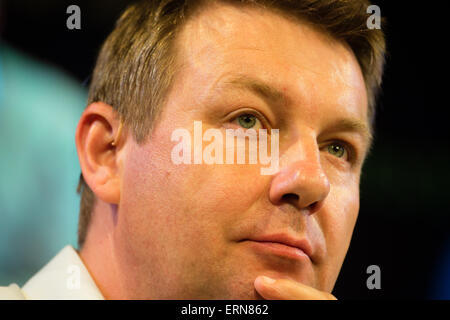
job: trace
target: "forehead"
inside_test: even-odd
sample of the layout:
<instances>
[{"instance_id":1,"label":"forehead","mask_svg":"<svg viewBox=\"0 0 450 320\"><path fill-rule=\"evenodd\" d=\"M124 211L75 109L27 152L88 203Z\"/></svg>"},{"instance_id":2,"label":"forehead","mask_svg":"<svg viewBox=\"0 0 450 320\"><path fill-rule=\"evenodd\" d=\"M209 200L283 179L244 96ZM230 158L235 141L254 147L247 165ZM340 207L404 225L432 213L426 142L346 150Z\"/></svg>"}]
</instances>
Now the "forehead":
<instances>
[{"instance_id":1,"label":"forehead","mask_svg":"<svg viewBox=\"0 0 450 320\"><path fill-rule=\"evenodd\" d=\"M302 106L303 114L313 120L317 119L317 113L339 113L367 120L367 97L363 77L358 63L351 50L343 44L303 22L289 18L265 9L246 6L234 6L226 4L214 4L203 9L186 23L177 39L177 55L179 72L176 81L182 84L185 91L195 94L197 102L205 99L218 88L230 83L230 79L242 77L260 80L282 93L292 105ZM301 109L290 109L294 113Z\"/></svg>"}]
</instances>

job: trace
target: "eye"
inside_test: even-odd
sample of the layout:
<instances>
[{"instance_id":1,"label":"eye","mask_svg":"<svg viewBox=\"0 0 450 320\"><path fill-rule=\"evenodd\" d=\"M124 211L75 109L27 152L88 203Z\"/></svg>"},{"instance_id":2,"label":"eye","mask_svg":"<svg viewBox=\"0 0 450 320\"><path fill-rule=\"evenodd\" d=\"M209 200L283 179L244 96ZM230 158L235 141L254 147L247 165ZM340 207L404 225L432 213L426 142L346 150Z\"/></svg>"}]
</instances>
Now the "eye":
<instances>
[{"instance_id":1,"label":"eye","mask_svg":"<svg viewBox=\"0 0 450 320\"><path fill-rule=\"evenodd\" d=\"M245 129L253 129L257 130L263 127L261 122L258 118L258 117L252 114L247 113L237 116L234 121L239 125Z\"/></svg>"},{"instance_id":2,"label":"eye","mask_svg":"<svg viewBox=\"0 0 450 320\"><path fill-rule=\"evenodd\" d=\"M336 142L329 145L328 145L327 149L329 153L339 158L343 158L345 156L349 157L348 156L348 152L345 146L339 143L336 143Z\"/></svg>"}]
</instances>

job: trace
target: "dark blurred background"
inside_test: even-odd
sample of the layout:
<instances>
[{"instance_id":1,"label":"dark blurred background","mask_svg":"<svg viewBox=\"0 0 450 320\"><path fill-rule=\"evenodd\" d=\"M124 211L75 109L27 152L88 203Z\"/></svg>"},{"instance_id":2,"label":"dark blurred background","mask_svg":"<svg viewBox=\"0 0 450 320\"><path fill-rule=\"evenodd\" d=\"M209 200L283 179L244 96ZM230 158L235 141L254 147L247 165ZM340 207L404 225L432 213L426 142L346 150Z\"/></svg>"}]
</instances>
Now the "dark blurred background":
<instances>
[{"instance_id":1,"label":"dark blurred background","mask_svg":"<svg viewBox=\"0 0 450 320\"><path fill-rule=\"evenodd\" d=\"M377 116L375 146L365 166L361 183L361 209L351 245L334 291L335 295L340 299L450 299L450 232L449 197L447 187L449 179L449 119L446 112L448 107L448 79L444 69L448 55L444 45L448 36L443 35L446 28L439 15L445 12L436 2L402 1L387 1L373 1L380 6L382 15L388 22L386 26L389 53L382 94L380 98ZM130 1L108 0L82 1L47 0L33 1L2 0L0 9L1 37L0 46L7 45L37 61L56 69L65 77L71 78L81 97L72 114L79 117L84 107L87 81L94 65L96 56L102 42L113 27L114 21ZM38 218L46 212L30 212L41 225L31 224L35 233L32 238L25 238L23 229L18 229L7 239L0 233L0 251L6 252L0 259L0 285L16 282L21 285L64 245L75 240L78 202L68 218L54 227L63 230L64 234L54 234L51 242L53 247L46 245L51 221ZM77 4L81 9L81 30L67 30L67 6ZM378 265L381 270L381 289L368 290L366 268L371 265ZM10 229L13 216L6 217L0 210L0 231ZM74 167L71 172L71 189L76 202L75 187L78 169ZM27 253L26 264L13 265L11 261ZM74 145L73 135L66 143ZM0 148L0 158L6 152ZM15 254L11 259L7 254Z\"/></svg>"}]
</instances>

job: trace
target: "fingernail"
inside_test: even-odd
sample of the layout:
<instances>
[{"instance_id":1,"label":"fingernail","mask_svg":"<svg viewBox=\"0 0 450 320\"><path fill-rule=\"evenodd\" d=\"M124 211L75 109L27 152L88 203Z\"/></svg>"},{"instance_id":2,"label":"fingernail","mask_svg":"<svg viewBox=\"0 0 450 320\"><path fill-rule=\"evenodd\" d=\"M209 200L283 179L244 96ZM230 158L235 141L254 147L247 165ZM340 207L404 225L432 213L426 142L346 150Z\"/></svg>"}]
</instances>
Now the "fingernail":
<instances>
[{"instance_id":1,"label":"fingernail","mask_svg":"<svg viewBox=\"0 0 450 320\"><path fill-rule=\"evenodd\" d=\"M261 279L264 283L271 285L271 284L275 283L276 280L266 276L262 276Z\"/></svg>"}]
</instances>

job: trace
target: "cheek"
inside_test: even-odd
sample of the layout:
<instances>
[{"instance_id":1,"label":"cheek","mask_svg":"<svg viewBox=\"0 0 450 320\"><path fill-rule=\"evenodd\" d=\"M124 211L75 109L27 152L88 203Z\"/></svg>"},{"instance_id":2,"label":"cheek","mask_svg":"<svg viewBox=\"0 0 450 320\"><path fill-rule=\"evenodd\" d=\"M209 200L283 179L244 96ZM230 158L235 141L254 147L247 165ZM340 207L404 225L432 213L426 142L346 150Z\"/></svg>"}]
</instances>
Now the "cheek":
<instances>
[{"instance_id":1,"label":"cheek","mask_svg":"<svg viewBox=\"0 0 450 320\"><path fill-rule=\"evenodd\" d=\"M357 219L359 208L359 188L338 188L334 194L332 199L330 199L330 210L333 212L330 216L331 223L328 225L331 230L330 234L334 234L336 238L344 239L346 243L350 239Z\"/></svg>"},{"instance_id":2,"label":"cheek","mask_svg":"<svg viewBox=\"0 0 450 320\"><path fill-rule=\"evenodd\" d=\"M129 155L124 168L121 202L121 212L126 214L126 222L129 226L129 233L138 240L139 235L146 237L151 241L161 241L161 235L166 234L166 242L170 240L185 241L194 245L201 242L208 241L219 242L226 238L230 238L230 231L233 225L239 221L241 216L257 201L264 189L264 180L267 176L256 175L260 170L259 166L239 165L197 165L173 164L171 157L171 151L174 143L164 143L170 139L155 135L149 143L143 147L135 145L128 150ZM153 239L150 230L154 230L158 235L158 239ZM260 177L258 181L255 176Z\"/></svg>"},{"instance_id":3,"label":"cheek","mask_svg":"<svg viewBox=\"0 0 450 320\"><path fill-rule=\"evenodd\" d=\"M356 186L340 186L332 188L329 197L327 198L326 213L321 218L322 229L326 240L328 258L338 264L342 264L348 249L359 211L359 186L355 185Z\"/></svg>"},{"instance_id":4,"label":"cheek","mask_svg":"<svg viewBox=\"0 0 450 320\"><path fill-rule=\"evenodd\" d=\"M332 187L322 214L316 218L321 227L325 239L326 247L326 256L320 268L321 270L319 278L320 287L325 290L330 291L332 290L336 281L343 263L350 244L351 238L358 214L359 208L359 187L356 183L354 187L344 186Z\"/></svg>"},{"instance_id":5,"label":"cheek","mask_svg":"<svg viewBox=\"0 0 450 320\"><path fill-rule=\"evenodd\" d=\"M159 242L163 242L166 232L162 232L171 229L178 219L173 213L172 208L169 204L174 200L171 193L165 192L163 187L167 182L171 172L165 157L165 150L160 147L155 145L151 153L147 147L140 147L136 145L130 145L124 167L121 189L121 197L119 211L119 227L122 232L121 235L126 241L138 246L143 246L148 247ZM161 240L157 242L156 234L160 234Z\"/></svg>"}]
</instances>

